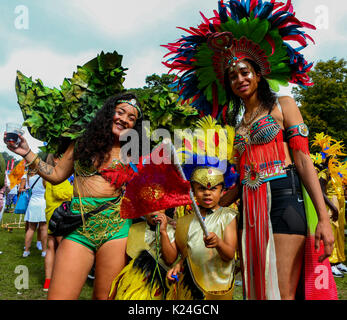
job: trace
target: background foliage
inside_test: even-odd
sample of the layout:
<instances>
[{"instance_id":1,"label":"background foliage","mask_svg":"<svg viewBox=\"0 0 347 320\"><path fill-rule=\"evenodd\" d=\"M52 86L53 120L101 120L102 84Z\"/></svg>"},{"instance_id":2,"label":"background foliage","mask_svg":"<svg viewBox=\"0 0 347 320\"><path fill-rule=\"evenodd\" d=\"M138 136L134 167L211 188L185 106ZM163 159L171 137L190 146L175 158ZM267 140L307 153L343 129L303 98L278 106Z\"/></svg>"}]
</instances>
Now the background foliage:
<instances>
[{"instance_id":1,"label":"background foliage","mask_svg":"<svg viewBox=\"0 0 347 320\"><path fill-rule=\"evenodd\" d=\"M314 70L309 73L315 85L307 89L297 88L293 89L295 99L301 107L300 109L304 119L310 130L310 134L309 138L313 139L315 134L322 132L331 136L337 140L343 140L346 147L347 143L347 78L347 67L346 69L347 62L345 59L337 60L334 58L327 61L321 61L316 64Z\"/></svg>"},{"instance_id":2,"label":"background foliage","mask_svg":"<svg viewBox=\"0 0 347 320\"><path fill-rule=\"evenodd\" d=\"M192 127L195 122L199 119L198 111L186 103L182 105L178 100L178 95L170 89L170 85L174 79L173 75L162 74L162 75L153 74L146 77L146 84L143 88L129 89L139 97L143 107L144 119L150 121L150 133L159 128L165 129L173 134L174 129L180 129Z\"/></svg>"}]
</instances>

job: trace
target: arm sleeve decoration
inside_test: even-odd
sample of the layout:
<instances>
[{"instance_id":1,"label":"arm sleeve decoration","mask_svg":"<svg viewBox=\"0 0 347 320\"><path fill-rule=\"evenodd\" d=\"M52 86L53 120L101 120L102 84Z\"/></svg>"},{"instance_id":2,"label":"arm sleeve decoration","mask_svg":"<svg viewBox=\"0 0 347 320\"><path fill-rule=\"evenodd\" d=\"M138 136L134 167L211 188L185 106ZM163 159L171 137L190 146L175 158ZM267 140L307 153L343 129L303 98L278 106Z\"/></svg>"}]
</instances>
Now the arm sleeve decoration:
<instances>
[{"instance_id":1,"label":"arm sleeve decoration","mask_svg":"<svg viewBox=\"0 0 347 320\"><path fill-rule=\"evenodd\" d=\"M308 140L309 130L307 126L303 123L299 124L291 127L286 130L286 139L289 143L289 147L293 150L300 150L304 153L306 154L310 154L309 149Z\"/></svg>"}]
</instances>

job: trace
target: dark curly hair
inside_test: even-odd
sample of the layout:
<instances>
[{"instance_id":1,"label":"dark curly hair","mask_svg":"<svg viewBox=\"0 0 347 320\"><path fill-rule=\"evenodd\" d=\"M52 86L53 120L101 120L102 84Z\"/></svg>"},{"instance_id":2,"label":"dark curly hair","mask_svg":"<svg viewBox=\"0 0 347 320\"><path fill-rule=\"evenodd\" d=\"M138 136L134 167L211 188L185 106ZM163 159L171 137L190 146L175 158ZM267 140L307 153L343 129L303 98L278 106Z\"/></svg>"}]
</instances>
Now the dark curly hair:
<instances>
[{"instance_id":1,"label":"dark curly hair","mask_svg":"<svg viewBox=\"0 0 347 320\"><path fill-rule=\"evenodd\" d=\"M96 115L92 121L88 125L85 131L81 137L77 139L74 152L74 159L87 163L93 161L95 165L99 167L103 163L109 160L111 150L115 142L115 137L113 133L112 134L113 119L115 112L115 108L119 100L127 100L136 99L138 107L140 104L135 94L127 92L129 93L124 93L108 98L101 109L97 111ZM139 150L142 150L141 132L142 126L142 121L137 120L133 129L137 131L139 136ZM121 142L121 146L125 144L128 141L124 142Z\"/></svg>"},{"instance_id":2,"label":"dark curly hair","mask_svg":"<svg viewBox=\"0 0 347 320\"><path fill-rule=\"evenodd\" d=\"M225 70L224 77L224 81L226 92L227 102L230 106L230 102L232 102L233 106L231 111L229 107L228 118L229 125L236 126L237 122L237 117L239 114L243 103L242 99L233 93L229 79L228 69ZM270 112L273 108L275 104L277 97L276 92L272 91L269 84L265 78L262 75L259 84L258 82L257 95L258 99L264 109ZM261 70L259 66L253 61L249 59L243 59L246 61L252 66L257 74L260 74Z\"/></svg>"}]
</instances>

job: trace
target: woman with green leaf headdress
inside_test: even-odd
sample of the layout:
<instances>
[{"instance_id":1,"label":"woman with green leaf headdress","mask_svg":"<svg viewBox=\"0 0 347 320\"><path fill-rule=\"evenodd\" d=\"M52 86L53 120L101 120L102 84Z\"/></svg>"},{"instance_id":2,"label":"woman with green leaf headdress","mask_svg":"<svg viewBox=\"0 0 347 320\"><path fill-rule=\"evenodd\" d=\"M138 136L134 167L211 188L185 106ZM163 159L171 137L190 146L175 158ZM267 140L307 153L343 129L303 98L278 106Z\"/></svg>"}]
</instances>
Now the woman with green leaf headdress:
<instances>
[{"instance_id":1,"label":"woman with green leaf headdress","mask_svg":"<svg viewBox=\"0 0 347 320\"><path fill-rule=\"evenodd\" d=\"M126 159L121 159L121 136L131 129L135 129L142 115L140 105L135 95L125 92L109 98L97 112L93 119L88 123L82 135L68 146L57 166L51 166L41 160L36 154L32 152L25 138L20 136L21 141L18 147L8 146L10 150L23 157L27 162L28 167L39 174L42 178L54 185L63 182L74 173L74 196L70 203L63 203L59 210L81 217L81 225L74 228L67 233L63 231L55 230L56 225L51 224L52 219L58 224L59 220L54 220L55 211L50 221L50 227L54 235L64 235L63 239L57 250L53 274L48 293L48 299L77 299L89 272L95 262L95 279L93 299L107 299L112 280L122 269L126 263L126 243L131 220L120 218L119 208L125 183L133 176L135 167ZM92 211L96 211L92 216L88 213Z\"/></svg>"}]
</instances>

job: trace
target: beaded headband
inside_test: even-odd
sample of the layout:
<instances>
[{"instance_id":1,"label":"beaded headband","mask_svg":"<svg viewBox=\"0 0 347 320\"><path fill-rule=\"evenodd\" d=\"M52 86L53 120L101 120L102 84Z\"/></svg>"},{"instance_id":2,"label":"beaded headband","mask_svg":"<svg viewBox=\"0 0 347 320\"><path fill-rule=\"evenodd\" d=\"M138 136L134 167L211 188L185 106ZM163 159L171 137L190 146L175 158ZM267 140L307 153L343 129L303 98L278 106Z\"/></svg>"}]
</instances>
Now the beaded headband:
<instances>
[{"instance_id":1,"label":"beaded headband","mask_svg":"<svg viewBox=\"0 0 347 320\"><path fill-rule=\"evenodd\" d=\"M118 104L122 103L126 103L134 107L138 111L139 115L138 119L142 118L142 113L140 108L137 104L137 103L136 99L132 99L130 100L118 100Z\"/></svg>"}]
</instances>

